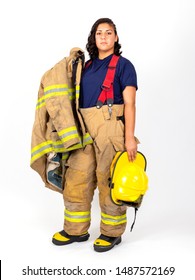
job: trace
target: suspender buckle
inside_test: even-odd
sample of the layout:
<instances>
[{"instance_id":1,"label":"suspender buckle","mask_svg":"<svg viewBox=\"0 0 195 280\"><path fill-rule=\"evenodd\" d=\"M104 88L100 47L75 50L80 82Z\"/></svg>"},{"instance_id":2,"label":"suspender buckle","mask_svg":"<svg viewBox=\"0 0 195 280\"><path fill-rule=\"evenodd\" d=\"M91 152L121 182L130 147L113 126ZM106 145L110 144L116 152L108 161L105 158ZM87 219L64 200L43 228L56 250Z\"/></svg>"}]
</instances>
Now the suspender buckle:
<instances>
[{"instance_id":1,"label":"suspender buckle","mask_svg":"<svg viewBox=\"0 0 195 280\"><path fill-rule=\"evenodd\" d=\"M96 108L99 109L103 106L103 102L99 100L98 100L96 104Z\"/></svg>"},{"instance_id":2,"label":"suspender buckle","mask_svg":"<svg viewBox=\"0 0 195 280\"><path fill-rule=\"evenodd\" d=\"M108 91L110 90L110 85L104 85L104 83L101 87L102 90L107 92Z\"/></svg>"},{"instance_id":3,"label":"suspender buckle","mask_svg":"<svg viewBox=\"0 0 195 280\"><path fill-rule=\"evenodd\" d=\"M108 111L111 119L112 111L112 106L108 105Z\"/></svg>"},{"instance_id":4,"label":"suspender buckle","mask_svg":"<svg viewBox=\"0 0 195 280\"><path fill-rule=\"evenodd\" d=\"M114 102L113 98L109 98L108 97L107 102L108 107L112 107Z\"/></svg>"}]
</instances>

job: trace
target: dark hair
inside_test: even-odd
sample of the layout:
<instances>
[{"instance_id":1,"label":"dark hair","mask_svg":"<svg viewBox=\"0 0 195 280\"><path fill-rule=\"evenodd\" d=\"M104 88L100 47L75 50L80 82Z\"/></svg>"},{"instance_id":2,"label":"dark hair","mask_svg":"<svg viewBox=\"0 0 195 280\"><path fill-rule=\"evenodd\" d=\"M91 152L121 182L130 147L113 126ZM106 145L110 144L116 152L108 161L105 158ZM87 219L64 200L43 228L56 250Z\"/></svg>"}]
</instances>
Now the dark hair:
<instances>
[{"instance_id":1,"label":"dark hair","mask_svg":"<svg viewBox=\"0 0 195 280\"><path fill-rule=\"evenodd\" d=\"M94 59L98 57L98 49L96 45L95 38L95 34L97 30L99 24L103 23L107 23L113 27L114 29L115 35L117 35L117 32L116 27L114 23L111 19L107 18L100 18L94 23L91 29L90 33L88 37L88 43L86 44L86 48L89 54L90 58L90 59ZM121 46L119 43L119 37L116 43L115 41L114 50L114 54L119 56L122 52L123 51L120 51Z\"/></svg>"}]
</instances>

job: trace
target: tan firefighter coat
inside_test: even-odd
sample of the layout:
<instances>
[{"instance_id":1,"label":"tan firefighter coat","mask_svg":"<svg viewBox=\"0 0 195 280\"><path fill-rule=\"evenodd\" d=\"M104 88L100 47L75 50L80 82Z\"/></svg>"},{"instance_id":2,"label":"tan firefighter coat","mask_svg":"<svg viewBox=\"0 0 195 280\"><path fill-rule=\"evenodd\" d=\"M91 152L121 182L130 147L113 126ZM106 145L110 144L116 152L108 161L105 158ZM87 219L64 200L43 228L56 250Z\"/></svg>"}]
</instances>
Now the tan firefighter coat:
<instances>
[{"instance_id":1,"label":"tan firefighter coat","mask_svg":"<svg viewBox=\"0 0 195 280\"><path fill-rule=\"evenodd\" d=\"M92 139L86 131L82 118L79 112L79 105L78 103L80 87L80 81L81 73L84 62L84 52L79 48L72 48L69 56L64 58L44 74L41 80L36 108L34 124L32 129L31 152L31 161L30 165L41 177L46 186L47 187L62 193L63 163L68 157L70 151L81 148L86 145L92 143Z\"/></svg>"}]
</instances>

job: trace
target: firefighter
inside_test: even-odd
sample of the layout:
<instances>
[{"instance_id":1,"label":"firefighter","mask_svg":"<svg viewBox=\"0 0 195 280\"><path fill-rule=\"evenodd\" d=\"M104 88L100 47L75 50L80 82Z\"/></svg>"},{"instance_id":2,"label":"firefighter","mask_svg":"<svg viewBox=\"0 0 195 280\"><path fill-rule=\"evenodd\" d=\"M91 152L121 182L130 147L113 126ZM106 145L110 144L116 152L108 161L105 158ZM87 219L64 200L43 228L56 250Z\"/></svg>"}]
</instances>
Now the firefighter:
<instances>
[{"instance_id":1,"label":"firefighter","mask_svg":"<svg viewBox=\"0 0 195 280\"><path fill-rule=\"evenodd\" d=\"M66 164L67 169L65 177L66 177L63 195L65 204L64 223L64 229L58 232L53 235L52 242L57 245L64 245L76 242L80 242L88 240L89 236L88 230L90 225L91 215L91 204L96 186L98 186L99 194L99 202L101 210L100 234L94 243L94 250L98 252L104 252L109 250L122 241L121 237L125 230L127 221L125 205L120 206L113 203L110 195L109 182L111 163L117 151L127 151L129 161L134 161L136 157L138 141L134 134L135 126L137 78L136 71L133 64L127 59L121 55L121 47L115 24L110 18L99 18L93 25L91 29L86 47L90 58L82 74L80 87L79 108L83 118L86 128L93 140L93 144L88 145L83 149L79 149L71 152ZM113 96L105 86L102 86L109 67L112 70L109 64L114 55L119 58L114 70L114 80L111 84Z\"/></svg>"}]
</instances>

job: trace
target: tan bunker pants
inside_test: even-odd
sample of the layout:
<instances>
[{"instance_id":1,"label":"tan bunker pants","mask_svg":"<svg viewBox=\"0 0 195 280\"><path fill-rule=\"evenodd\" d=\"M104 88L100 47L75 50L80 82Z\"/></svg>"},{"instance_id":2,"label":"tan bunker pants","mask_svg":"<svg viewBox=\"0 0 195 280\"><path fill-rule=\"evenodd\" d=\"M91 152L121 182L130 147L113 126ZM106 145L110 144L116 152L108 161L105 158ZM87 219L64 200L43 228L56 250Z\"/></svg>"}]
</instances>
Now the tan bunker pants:
<instances>
[{"instance_id":1,"label":"tan bunker pants","mask_svg":"<svg viewBox=\"0 0 195 280\"><path fill-rule=\"evenodd\" d=\"M91 204L96 186L98 186L99 192L99 200L101 211L101 222L100 229L101 233L109 236L116 237L122 235L126 226L126 206L118 206L113 203L110 196L109 180L110 174L110 166L117 151L124 151L124 125L121 120L116 117L123 116L124 105L113 105L111 115L106 104L102 108L98 109L96 107L84 109L80 109L87 128L94 141L93 145L89 145L84 148L72 152L67 162L67 168L64 192L65 213L64 226L65 231L71 235L79 235L87 232L90 225L90 216Z\"/></svg>"}]
</instances>

